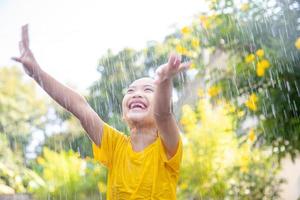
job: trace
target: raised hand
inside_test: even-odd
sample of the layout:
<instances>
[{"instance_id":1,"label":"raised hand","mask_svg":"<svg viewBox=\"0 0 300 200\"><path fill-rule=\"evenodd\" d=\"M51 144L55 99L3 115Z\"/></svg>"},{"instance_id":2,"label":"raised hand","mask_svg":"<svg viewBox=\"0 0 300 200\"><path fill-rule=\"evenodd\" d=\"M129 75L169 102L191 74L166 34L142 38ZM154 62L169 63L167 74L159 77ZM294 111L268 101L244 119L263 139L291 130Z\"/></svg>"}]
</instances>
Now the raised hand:
<instances>
[{"instance_id":1,"label":"raised hand","mask_svg":"<svg viewBox=\"0 0 300 200\"><path fill-rule=\"evenodd\" d=\"M175 76L180 72L188 68L191 64L190 62L182 63L181 64L181 59L179 55L175 54L171 54L169 57L168 63L164 64L157 68L155 74L156 72L155 79L155 83L158 84L168 79L172 79Z\"/></svg>"},{"instance_id":2,"label":"raised hand","mask_svg":"<svg viewBox=\"0 0 300 200\"><path fill-rule=\"evenodd\" d=\"M34 74L34 73L38 71L39 67L29 47L28 25L29 24L27 24L23 26L22 27L22 38L19 44L20 57L12 57L12 59L18 62L23 64L24 69L27 74L32 77Z\"/></svg>"}]
</instances>

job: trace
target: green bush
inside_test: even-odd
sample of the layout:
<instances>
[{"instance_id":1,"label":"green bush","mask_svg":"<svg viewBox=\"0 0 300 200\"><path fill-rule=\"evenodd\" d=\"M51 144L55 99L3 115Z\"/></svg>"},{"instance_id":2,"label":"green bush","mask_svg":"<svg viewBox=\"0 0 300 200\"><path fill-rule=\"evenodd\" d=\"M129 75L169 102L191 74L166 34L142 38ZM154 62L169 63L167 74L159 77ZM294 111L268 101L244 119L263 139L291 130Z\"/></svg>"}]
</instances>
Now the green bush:
<instances>
[{"instance_id":1,"label":"green bush","mask_svg":"<svg viewBox=\"0 0 300 200\"><path fill-rule=\"evenodd\" d=\"M13 153L9 147L8 140L4 135L0 135L0 194L6 194L25 193L29 193L44 183L42 179L35 172L28 168L24 166L23 160L21 154L22 153L15 152Z\"/></svg>"},{"instance_id":2,"label":"green bush","mask_svg":"<svg viewBox=\"0 0 300 200\"><path fill-rule=\"evenodd\" d=\"M79 154L74 152L70 150L69 152L62 151L58 153L50 150L46 146L43 150L43 155L37 158L37 162L39 167L41 167L40 172L41 177L45 180L45 184L33 192L36 199L99 199L100 196L105 197L106 189L106 170L102 167L89 158L84 159L80 158Z\"/></svg>"},{"instance_id":3,"label":"green bush","mask_svg":"<svg viewBox=\"0 0 300 200\"><path fill-rule=\"evenodd\" d=\"M262 148L251 148L256 136L253 131L246 137L244 142L236 136L235 128L236 116L234 115L235 107L225 101L220 101L217 105L213 106L209 101L208 94L200 100L195 109L188 105L183 105L183 114L181 120L185 133L183 137L184 151L178 190L178 199L240 199L244 200L279 199L279 186L283 183L281 179L275 178L279 168L276 158L272 156L270 151Z\"/></svg>"}]
</instances>

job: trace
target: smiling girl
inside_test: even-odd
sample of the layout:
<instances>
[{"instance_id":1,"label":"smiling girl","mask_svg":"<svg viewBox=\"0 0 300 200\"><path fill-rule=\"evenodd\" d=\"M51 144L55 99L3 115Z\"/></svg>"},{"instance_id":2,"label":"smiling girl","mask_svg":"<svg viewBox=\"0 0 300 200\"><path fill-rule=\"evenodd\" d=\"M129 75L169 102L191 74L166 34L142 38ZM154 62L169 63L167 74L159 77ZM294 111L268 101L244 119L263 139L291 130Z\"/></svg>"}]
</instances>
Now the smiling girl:
<instances>
[{"instance_id":1,"label":"smiling girl","mask_svg":"<svg viewBox=\"0 0 300 200\"><path fill-rule=\"evenodd\" d=\"M41 68L36 61L29 47L28 26L26 25L22 27L22 39L20 43L20 57L12 57L16 61L22 63L26 73L31 77L59 104L78 118L93 144L93 151L95 159L106 166L108 170L107 200L114 200L148 199L171 200L176 199L176 185L178 180L180 164L182 156L182 143L176 121L171 111L172 79L181 71L189 67L190 63L182 63L178 55L171 54L167 63L159 67L156 71L156 76L155 80L147 77L136 80L129 86L122 102L123 118L130 129L130 136L127 136L111 127L100 119L96 112L92 109L83 96L59 82L52 77Z\"/></svg>"}]
</instances>

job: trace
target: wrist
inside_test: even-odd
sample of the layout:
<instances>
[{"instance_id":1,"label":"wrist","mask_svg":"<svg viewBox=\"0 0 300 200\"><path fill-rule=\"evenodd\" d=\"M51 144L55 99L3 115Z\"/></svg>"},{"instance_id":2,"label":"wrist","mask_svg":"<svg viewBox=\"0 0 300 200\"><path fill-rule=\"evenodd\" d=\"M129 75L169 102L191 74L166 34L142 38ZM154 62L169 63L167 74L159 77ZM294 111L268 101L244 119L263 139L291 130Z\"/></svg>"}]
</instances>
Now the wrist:
<instances>
[{"instance_id":1,"label":"wrist","mask_svg":"<svg viewBox=\"0 0 300 200\"><path fill-rule=\"evenodd\" d=\"M37 63L33 65L35 65L33 68L33 70L29 76L35 80L38 81L39 76L44 72L42 70Z\"/></svg>"},{"instance_id":2,"label":"wrist","mask_svg":"<svg viewBox=\"0 0 300 200\"><path fill-rule=\"evenodd\" d=\"M171 76L165 76L160 82L160 84L166 85L167 84L171 84L173 80L173 77Z\"/></svg>"}]
</instances>

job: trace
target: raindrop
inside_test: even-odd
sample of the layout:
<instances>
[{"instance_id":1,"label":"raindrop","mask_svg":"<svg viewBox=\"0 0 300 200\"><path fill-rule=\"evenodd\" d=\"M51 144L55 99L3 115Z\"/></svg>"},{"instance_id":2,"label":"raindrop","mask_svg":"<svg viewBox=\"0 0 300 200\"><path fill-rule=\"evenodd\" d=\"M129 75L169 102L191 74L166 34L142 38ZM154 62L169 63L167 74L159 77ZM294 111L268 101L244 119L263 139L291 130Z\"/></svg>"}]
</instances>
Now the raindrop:
<instances>
[{"instance_id":1,"label":"raindrop","mask_svg":"<svg viewBox=\"0 0 300 200\"><path fill-rule=\"evenodd\" d=\"M271 104L272 112L273 115L276 119L276 113L274 104Z\"/></svg>"}]
</instances>

